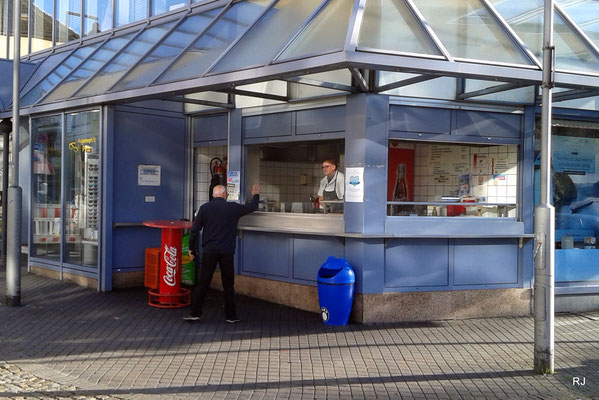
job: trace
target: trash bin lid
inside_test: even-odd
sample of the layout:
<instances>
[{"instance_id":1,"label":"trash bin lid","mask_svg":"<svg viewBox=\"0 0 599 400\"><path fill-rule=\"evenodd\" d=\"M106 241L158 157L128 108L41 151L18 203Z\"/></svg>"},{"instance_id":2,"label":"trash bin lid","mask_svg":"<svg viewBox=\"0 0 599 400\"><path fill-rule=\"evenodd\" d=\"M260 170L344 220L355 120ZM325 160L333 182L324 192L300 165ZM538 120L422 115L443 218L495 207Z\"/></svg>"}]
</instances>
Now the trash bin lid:
<instances>
[{"instance_id":1,"label":"trash bin lid","mask_svg":"<svg viewBox=\"0 0 599 400\"><path fill-rule=\"evenodd\" d=\"M338 258L330 256L321 267L318 273L318 277L317 281L321 283L332 284L346 284L355 283L355 275L352 268L344 258Z\"/></svg>"}]
</instances>

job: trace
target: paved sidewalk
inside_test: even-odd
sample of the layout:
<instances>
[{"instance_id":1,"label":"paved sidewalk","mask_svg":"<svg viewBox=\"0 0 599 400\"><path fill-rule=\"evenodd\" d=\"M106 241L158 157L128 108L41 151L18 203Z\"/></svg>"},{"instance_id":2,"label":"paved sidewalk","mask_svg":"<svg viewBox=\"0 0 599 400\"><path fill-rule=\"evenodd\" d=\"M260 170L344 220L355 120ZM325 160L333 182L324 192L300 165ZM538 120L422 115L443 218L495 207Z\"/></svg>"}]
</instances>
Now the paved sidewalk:
<instances>
[{"instance_id":1,"label":"paved sidewalk","mask_svg":"<svg viewBox=\"0 0 599 400\"><path fill-rule=\"evenodd\" d=\"M532 375L533 318L495 318L403 324L328 326L321 323L318 315L243 297L238 299L242 324L225 324L220 292L212 292L209 296L205 315L201 322L192 324L180 321L188 309L163 310L147 306L147 294L141 289L100 293L71 284L29 274L24 271L22 278L22 307L0 306L0 398L137 399L155 398L264 399L282 398L311 399L383 398L458 399L556 399L599 398L599 313L559 315L556 320L556 374L549 376ZM5 278L3 270L0 274L0 294L5 294ZM583 384L574 386L573 377Z\"/></svg>"}]
</instances>

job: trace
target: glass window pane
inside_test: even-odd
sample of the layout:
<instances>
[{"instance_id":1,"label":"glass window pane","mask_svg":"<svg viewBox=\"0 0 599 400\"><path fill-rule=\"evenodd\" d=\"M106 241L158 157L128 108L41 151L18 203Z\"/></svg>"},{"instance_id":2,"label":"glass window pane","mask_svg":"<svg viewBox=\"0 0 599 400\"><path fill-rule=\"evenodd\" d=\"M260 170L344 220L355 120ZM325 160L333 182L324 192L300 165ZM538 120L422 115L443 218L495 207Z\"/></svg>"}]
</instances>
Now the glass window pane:
<instances>
[{"instance_id":1,"label":"glass window pane","mask_svg":"<svg viewBox=\"0 0 599 400\"><path fill-rule=\"evenodd\" d=\"M99 185L100 181L99 154L99 143L100 111L88 111L79 113L67 114L66 118L65 147L65 232L65 250L64 261L71 263L97 267L98 263L98 228L100 209Z\"/></svg>"},{"instance_id":2,"label":"glass window pane","mask_svg":"<svg viewBox=\"0 0 599 400\"><path fill-rule=\"evenodd\" d=\"M499 102L507 102L524 103L533 104L535 97L535 86L528 86L525 87L488 94L470 98L475 101L480 100ZM470 79L465 79L465 93L481 90L499 85L502 83Z\"/></svg>"},{"instance_id":3,"label":"glass window pane","mask_svg":"<svg viewBox=\"0 0 599 400\"><path fill-rule=\"evenodd\" d=\"M148 13L148 2L145 0L116 0L116 26L120 26L145 19Z\"/></svg>"},{"instance_id":4,"label":"glass window pane","mask_svg":"<svg viewBox=\"0 0 599 400\"><path fill-rule=\"evenodd\" d=\"M396 88L384 92L382 94L402 96L454 100L456 93L456 78L448 77L439 77L434 79L428 80L413 84ZM378 75L378 85L380 86L420 76L418 74L391 72L389 71L380 71Z\"/></svg>"},{"instance_id":5,"label":"glass window pane","mask_svg":"<svg viewBox=\"0 0 599 400\"><path fill-rule=\"evenodd\" d=\"M192 78L202 76L211 65L231 43L262 15L265 9L271 2L270 0L251 0L249 1L236 3L231 6L208 31L204 33L178 61L168 70L166 74L159 79L158 82L167 82Z\"/></svg>"},{"instance_id":6,"label":"glass window pane","mask_svg":"<svg viewBox=\"0 0 599 400\"><path fill-rule=\"evenodd\" d=\"M479 0L448 0L441 2L433 0L415 0L414 2L443 44L453 57L460 58L519 64L531 64L516 44L499 25L498 23L482 5Z\"/></svg>"},{"instance_id":7,"label":"glass window pane","mask_svg":"<svg viewBox=\"0 0 599 400\"><path fill-rule=\"evenodd\" d=\"M263 66L273 60L284 44L288 42L301 25L314 11L322 0L305 0L301 1L287 0L281 0L244 36L212 71L217 72L237 70L253 66Z\"/></svg>"},{"instance_id":8,"label":"glass window pane","mask_svg":"<svg viewBox=\"0 0 599 400\"><path fill-rule=\"evenodd\" d=\"M215 9L207 12L192 16L186 19L172 32L163 39L161 43L136 66L114 89L119 90L145 86L151 82L196 38L199 32L206 28L221 9Z\"/></svg>"},{"instance_id":9,"label":"glass window pane","mask_svg":"<svg viewBox=\"0 0 599 400\"><path fill-rule=\"evenodd\" d=\"M112 0L85 0L84 7L85 7L84 20L84 34L87 35L108 31L112 28L112 18L113 14L112 7Z\"/></svg>"},{"instance_id":10,"label":"glass window pane","mask_svg":"<svg viewBox=\"0 0 599 400\"><path fill-rule=\"evenodd\" d=\"M7 48L8 28L9 24L8 23L7 8L6 10L7 4L6 0L2 0L4 1L0 1L0 58L7 58Z\"/></svg>"},{"instance_id":11,"label":"glass window pane","mask_svg":"<svg viewBox=\"0 0 599 400\"><path fill-rule=\"evenodd\" d=\"M280 56L279 60L296 58L339 51L343 50L347 34L350 16L354 5L354 1L338 0L331 0L327 6L316 16L303 31Z\"/></svg>"},{"instance_id":12,"label":"glass window pane","mask_svg":"<svg viewBox=\"0 0 599 400\"><path fill-rule=\"evenodd\" d=\"M565 12L594 43L597 46L599 46L599 2L595 0L579 0L575 1L567 0L557 0L556 2Z\"/></svg>"},{"instance_id":13,"label":"glass window pane","mask_svg":"<svg viewBox=\"0 0 599 400\"><path fill-rule=\"evenodd\" d=\"M62 146L61 136L62 132L62 117L59 115L32 119L33 156L32 161L32 181L31 185L32 205L32 225L33 241L30 251L32 256L56 260L60 260L61 226L61 168Z\"/></svg>"},{"instance_id":14,"label":"glass window pane","mask_svg":"<svg viewBox=\"0 0 599 400\"><path fill-rule=\"evenodd\" d=\"M434 54L439 55L441 54L415 17L402 0L370 0L366 4L358 42L358 48L362 47L411 53Z\"/></svg>"},{"instance_id":15,"label":"glass window pane","mask_svg":"<svg viewBox=\"0 0 599 400\"><path fill-rule=\"evenodd\" d=\"M129 44L125 48L119 55L108 64L104 66L102 70L77 93L79 95L91 95L105 92L113 86L129 69L133 65L156 43L171 29L175 22L170 22L165 24L155 26L145 30Z\"/></svg>"},{"instance_id":16,"label":"glass window pane","mask_svg":"<svg viewBox=\"0 0 599 400\"><path fill-rule=\"evenodd\" d=\"M164 13L178 9L187 5L189 1L185 0L152 0L152 15L156 15Z\"/></svg>"},{"instance_id":17,"label":"glass window pane","mask_svg":"<svg viewBox=\"0 0 599 400\"><path fill-rule=\"evenodd\" d=\"M514 0L491 0L493 5L510 25L538 59L542 62L543 22L543 16L544 0L532 0L525 2ZM599 71L599 58L590 48L566 22L557 11L554 15L554 40L556 51L556 68L561 69L594 72Z\"/></svg>"},{"instance_id":18,"label":"glass window pane","mask_svg":"<svg viewBox=\"0 0 599 400\"><path fill-rule=\"evenodd\" d=\"M28 5L29 5L27 1L21 1L21 20L20 33L21 37L20 46L20 52L21 56L28 54L29 50L28 35ZM14 39L12 21L11 20L8 26L10 34L9 41L9 52L8 57L12 59L14 54ZM12 19L12 8L11 6L9 14L10 18ZM12 6L12 2L9 4ZM1 57L5 57L2 54ZM1 0L0 4L2 4Z\"/></svg>"},{"instance_id":19,"label":"glass window pane","mask_svg":"<svg viewBox=\"0 0 599 400\"><path fill-rule=\"evenodd\" d=\"M81 0L57 0L56 7L56 25L55 29L56 33L56 45L80 38L81 22Z\"/></svg>"},{"instance_id":20,"label":"glass window pane","mask_svg":"<svg viewBox=\"0 0 599 400\"><path fill-rule=\"evenodd\" d=\"M517 218L518 180L518 145L487 146L476 144L452 144L439 142L433 143L390 140L388 156L388 185L387 189L388 215L392 216L479 217L502 217ZM502 190L497 189L497 174L503 178ZM443 179L439 180L439 170L443 170Z\"/></svg>"},{"instance_id":21,"label":"glass window pane","mask_svg":"<svg viewBox=\"0 0 599 400\"><path fill-rule=\"evenodd\" d=\"M31 16L32 20L31 49L32 52L38 51L52 46L52 27L53 5L53 0L34 0L33 2Z\"/></svg>"},{"instance_id":22,"label":"glass window pane","mask_svg":"<svg viewBox=\"0 0 599 400\"><path fill-rule=\"evenodd\" d=\"M89 46L80 48L78 49L63 62L50 74L30 91L23 96L21 100L21 106L23 107L28 106L33 104L47 93L73 70L85 60L101 43L96 43Z\"/></svg>"},{"instance_id":23,"label":"glass window pane","mask_svg":"<svg viewBox=\"0 0 599 400\"><path fill-rule=\"evenodd\" d=\"M43 101L43 103L54 101L72 96L82 83L94 73L100 69L103 65L128 43L135 34L133 33L124 36L111 39L107 42L96 52L84 62L55 89Z\"/></svg>"},{"instance_id":24,"label":"glass window pane","mask_svg":"<svg viewBox=\"0 0 599 400\"><path fill-rule=\"evenodd\" d=\"M51 71L69 55L69 50L64 52L52 55L42 61L42 65L37 68L34 73L28 80L26 84L21 91L21 93L26 93L34 86L47 74Z\"/></svg>"}]
</instances>

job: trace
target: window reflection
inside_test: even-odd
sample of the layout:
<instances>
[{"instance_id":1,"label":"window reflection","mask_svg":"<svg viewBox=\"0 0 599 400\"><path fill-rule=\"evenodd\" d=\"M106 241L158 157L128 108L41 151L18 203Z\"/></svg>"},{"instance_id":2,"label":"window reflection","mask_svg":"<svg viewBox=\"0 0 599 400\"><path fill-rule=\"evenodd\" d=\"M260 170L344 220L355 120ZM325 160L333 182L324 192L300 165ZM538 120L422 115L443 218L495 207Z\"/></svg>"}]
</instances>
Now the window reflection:
<instances>
[{"instance_id":1,"label":"window reflection","mask_svg":"<svg viewBox=\"0 0 599 400\"><path fill-rule=\"evenodd\" d=\"M126 0L116 0L116 26L121 26L147 18L148 10L148 6L146 1Z\"/></svg>"},{"instance_id":2,"label":"window reflection","mask_svg":"<svg viewBox=\"0 0 599 400\"><path fill-rule=\"evenodd\" d=\"M167 12L176 10L187 5L189 3L185 0L152 0L152 15L156 15Z\"/></svg>"},{"instance_id":3,"label":"window reflection","mask_svg":"<svg viewBox=\"0 0 599 400\"><path fill-rule=\"evenodd\" d=\"M31 51L33 52L47 48L52 46L52 32L53 0L34 0L33 2L31 16L31 26L32 30L31 35Z\"/></svg>"},{"instance_id":4,"label":"window reflection","mask_svg":"<svg viewBox=\"0 0 599 400\"><path fill-rule=\"evenodd\" d=\"M61 167L62 145L61 137L62 125L61 116L49 116L51 117L33 118L32 123L33 153L32 166L32 222L33 240L31 247L31 256L40 257L56 260L60 260L61 224Z\"/></svg>"},{"instance_id":5,"label":"window reflection","mask_svg":"<svg viewBox=\"0 0 599 400\"><path fill-rule=\"evenodd\" d=\"M90 266L97 266L97 261L99 212L100 208L99 197L100 170L99 165L99 111L92 111L68 114L66 119L65 168L66 187L65 210L65 255L63 259L67 262Z\"/></svg>"},{"instance_id":6,"label":"window reflection","mask_svg":"<svg viewBox=\"0 0 599 400\"><path fill-rule=\"evenodd\" d=\"M84 29L84 34L89 35L110 30L112 27L112 19L113 13L111 0L85 0Z\"/></svg>"},{"instance_id":7,"label":"window reflection","mask_svg":"<svg viewBox=\"0 0 599 400\"><path fill-rule=\"evenodd\" d=\"M81 20L81 2L76 0L58 0L56 4L56 45L80 38Z\"/></svg>"}]
</instances>

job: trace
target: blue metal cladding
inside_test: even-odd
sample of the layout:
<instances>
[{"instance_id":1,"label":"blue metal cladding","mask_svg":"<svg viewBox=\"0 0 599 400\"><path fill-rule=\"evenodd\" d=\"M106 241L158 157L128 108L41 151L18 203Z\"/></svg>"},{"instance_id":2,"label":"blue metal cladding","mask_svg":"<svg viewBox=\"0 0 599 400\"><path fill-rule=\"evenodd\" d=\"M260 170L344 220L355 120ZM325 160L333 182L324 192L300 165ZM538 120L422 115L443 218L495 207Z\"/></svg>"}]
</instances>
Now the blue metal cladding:
<instances>
[{"instance_id":1,"label":"blue metal cladding","mask_svg":"<svg viewBox=\"0 0 599 400\"><path fill-rule=\"evenodd\" d=\"M245 232L243 236L242 272L247 273L251 273L282 278L290 278L292 246L292 237L288 235L273 233Z\"/></svg>"},{"instance_id":2,"label":"blue metal cladding","mask_svg":"<svg viewBox=\"0 0 599 400\"><path fill-rule=\"evenodd\" d=\"M514 284L518 284L518 257L519 247L516 239L504 240L506 239L484 239L458 240L456 239L453 247L454 253L454 267L453 284L457 286L460 285L483 285Z\"/></svg>"},{"instance_id":3,"label":"blue metal cladding","mask_svg":"<svg viewBox=\"0 0 599 400\"><path fill-rule=\"evenodd\" d=\"M163 219L180 220L184 214L184 186L182 182L185 175L185 119L170 117L158 113L151 115L149 110L129 108L116 110L114 124L114 151L113 206L112 215L113 223L141 223L146 220L156 220ZM116 227L113 233L112 248L113 258L113 270L119 269L136 268L143 266L145 248L160 245L160 230L155 228L137 227ZM159 165L161 169L160 186L138 186L138 165ZM145 196L154 196L154 202L145 202Z\"/></svg>"},{"instance_id":4,"label":"blue metal cladding","mask_svg":"<svg viewBox=\"0 0 599 400\"><path fill-rule=\"evenodd\" d=\"M311 282L316 282L318 271L320 267L326 260L328 256L341 257L345 256L344 238L320 236L299 235L294 237L293 242L293 279L304 280Z\"/></svg>"},{"instance_id":5,"label":"blue metal cladding","mask_svg":"<svg viewBox=\"0 0 599 400\"><path fill-rule=\"evenodd\" d=\"M296 135L330 132L343 131L345 130L345 106L337 106L320 109L314 109L301 111L297 111L296 116Z\"/></svg>"},{"instance_id":6,"label":"blue metal cladding","mask_svg":"<svg viewBox=\"0 0 599 400\"><path fill-rule=\"evenodd\" d=\"M427 133L446 134L450 132L451 128L451 115L452 111L448 109L424 107L390 106L390 111L389 130L394 131L404 131L422 133Z\"/></svg>"},{"instance_id":7,"label":"blue metal cladding","mask_svg":"<svg viewBox=\"0 0 599 400\"><path fill-rule=\"evenodd\" d=\"M291 112L279 113L247 117L243 119L243 128L244 138L274 137L277 136L290 136L293 132L293 121Z\"/></svg>"},{"instance_id":8,"label":"blue metal cladding","mask_svg":"<svg viewBox=\"0 0 599 400\"><path fill-rule=\"evenodd\" d=\"M194 142L203 142L221 140L227 140L228 136L228 118L227 114L219 114L221 115L216 115L197 117L193 119Z\"/></svg>"},{"instance_id":9,"label":"blue metal cladding","mask_svg":"<svg viewBox=\"0 0 599 400\"><path fill-rule=\"evenodd\" d=\"M445 286L449 286L449 254L448 239L398 239L390 242L385 249L385 288Z\"/></svg>"},{"instance_id":10,"label":"blue metal cladding","mask_svg":"<svg viewBox=\"0 0 599 400\"><path fill-rule=\"evenodd\" d=\"M456 113L456 134L464 136L479 136L484 138L489 137L520 138L522 129L522 114L497 113L473 111L464 111L458 110Z\"/></svg>"}]
</instances>

